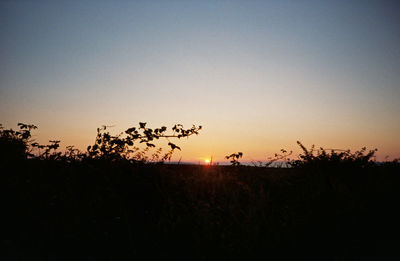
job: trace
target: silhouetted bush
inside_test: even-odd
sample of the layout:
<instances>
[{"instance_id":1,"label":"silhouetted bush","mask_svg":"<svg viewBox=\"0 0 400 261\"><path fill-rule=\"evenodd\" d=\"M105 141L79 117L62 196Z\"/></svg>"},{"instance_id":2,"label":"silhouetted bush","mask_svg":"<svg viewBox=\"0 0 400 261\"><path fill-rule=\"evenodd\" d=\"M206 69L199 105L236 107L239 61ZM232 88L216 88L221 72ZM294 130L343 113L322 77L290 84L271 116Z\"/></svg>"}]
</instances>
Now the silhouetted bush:
<instances>
[{"instance_id":1,"label":"silhouetted bush","mask_svg":"<svg viewBox=\"0 0 400 261\"><path fill-rule=\"evenodd\" d=\"M30 153L32 149L30 142L31 134L31 130L38 128L33 125L18 123L19 128L18 132L11 129L4 129L0 123L0 159L5 161L14 160L22 160L34 155Z\"/></svg>"},{"instance_id":2,"label":"silhouetted bush","mask_svg":"<svg viewBox=\"0 0 400 261\"><path fill-rule=\"evenodd\" d=\"M299 155L299 160L288 161L292 167L299 167L304 168L308 167L329 168L335 168L339 167L350 168L364 168L373 166L376 164L375 159L375 154L377 149L367 151L365 147L360 150L353 153L349 150L330 150L330 152L321 147L320 149L316 150L314 144L309 151L300 141L297 141L298 145L300 146L303 151L303 153Z\"/></svg>"}]
</instances>

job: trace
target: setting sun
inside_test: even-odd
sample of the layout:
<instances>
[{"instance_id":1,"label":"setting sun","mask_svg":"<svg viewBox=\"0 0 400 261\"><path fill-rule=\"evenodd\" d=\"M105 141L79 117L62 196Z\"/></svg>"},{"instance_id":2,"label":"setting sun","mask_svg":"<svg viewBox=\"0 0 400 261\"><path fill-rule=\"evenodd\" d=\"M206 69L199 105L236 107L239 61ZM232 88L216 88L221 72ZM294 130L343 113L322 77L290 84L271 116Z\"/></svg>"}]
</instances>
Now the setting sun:
<instances>
[{"instance_id":1,"label":"setting sun","mask_svg":"<svg viewBox=\"0 0 400 261\"><path fill-rule=\"evenodd\" d=\"M207 164L211 163L210 162L210 159L206 159L203 161Z\"/></svg>"}]
</instances>

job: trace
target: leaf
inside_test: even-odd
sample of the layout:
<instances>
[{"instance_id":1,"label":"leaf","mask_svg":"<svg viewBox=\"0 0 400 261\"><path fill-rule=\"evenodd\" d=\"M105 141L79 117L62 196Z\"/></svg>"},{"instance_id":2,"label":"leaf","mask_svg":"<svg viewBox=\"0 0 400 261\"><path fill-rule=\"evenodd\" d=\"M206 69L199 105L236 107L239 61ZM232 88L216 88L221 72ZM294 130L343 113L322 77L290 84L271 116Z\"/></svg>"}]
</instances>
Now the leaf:
<instances>
[{"instance_id":1,"label":"leaf","mask_svg":"<svg viewBox=\"0 0 400 261\"><path fill-rule=\"evenodd\" d=\"M171 148L172 150L176 149L181 150L180 147L170 142L168 144Z\"/></svg>"}]
</instances>

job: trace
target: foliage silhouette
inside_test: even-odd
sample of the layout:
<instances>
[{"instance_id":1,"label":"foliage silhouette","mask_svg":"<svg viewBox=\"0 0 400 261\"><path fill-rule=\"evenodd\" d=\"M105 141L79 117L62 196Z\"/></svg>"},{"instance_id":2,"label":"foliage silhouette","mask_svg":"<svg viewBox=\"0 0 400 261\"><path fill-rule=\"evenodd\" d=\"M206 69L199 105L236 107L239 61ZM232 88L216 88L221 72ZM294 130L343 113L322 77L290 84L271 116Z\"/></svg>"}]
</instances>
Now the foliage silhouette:
<instances>
[{"instance_id":1,"label":"foliage silhouette","mask_svg":"<svg viewBox=\"0 0 400 261\"><path fill-rule=\"evenodd\" d=\"M375 158L376 149L367 151L366 146L353 153L349 150L335 149L325 149L321 147L319 149L315 149L315 145L312 145L310 149L308 149L299 141L296 143L301 147L302 151L296 160L290 158L294 151L288 151L282 148L279 153L275 153L273 157L269 157L267 163L258 162L258 164L253 163L254 166L263 167L273 167L312 168L321 168L325 169L341 167L348 168L365 168L377 165ZM386 161L381 164L396 164L400 159L395 159L392 161Z\"/></svg>"},{"instance_id":2,"label":"foliage silhouette","mask_svg":"<svg viewBox=\"0 0 400 261\"><path fill-rule=\"evenodd\" d=\"M339 167L350 168L348 167L365 168L370 167L376 165L375 156L377 149L367 151L366 147L364 147L360 150L353 153L349 150L344 150L332 149L328 151L321 147L321 148L316 150L313 144L309 150L298 140L297 143L303 151L299 156L300 159L287 162L293 167L302 168L310 167L325 168L335 168Z\"/></svg>"},{"instance_id":3,"label":"foliage silhouette","mask_svg":"<svg viewBox=\"0 0 400 261\"><path fill-rule=\"evenodd\" d=\"M123 133L116 135L112 135L107 131L107 125L97 129L97 133L94 145L88 147L86 152L82 152L72 146L67 146L64 153L57 151L60 145L60 140L50 140L48 145L42 145L31 139L32 136L31 131L38 128L37 126L28 124L18 123L20 130L4 129L0 124L0 148L1 158L5 159L12 156L16 159L23 159L32 158L44 160L61 160L70 161L93 159L99 159L115 161L120 160L139 161L143 162L148 161L161 161L170 160L175 150L181 150L181 148L169 140L177 137L177 139L186 138L199 133L203 126L193 126L189 129L184 129L183 125L177 124L172 127L172 133L167 135L167 127L163 126L154 130L146 127L146 123L140 122L138 128L134 127L128 129ZM162 148L158 148L154 154L149 158L147 154L151 148L155 148L154 140L167 139L170 150L162 155ZM134 144L145 144L145 148L141 149Z\"/></svg>"},{"instance_id":4,"label":"foliage silhouette","mask_svg":"<svg viewBox=\"0 0 400 261\"><path fill-rule=\"evenodd\" d=\"M242 152L237 152L239 153L233 153L229 155L228 154L225 158L229 160L230 158L231 165L234 166L239 166L240 164L239 159L242 158L243 154Z\"/></svg>"},{"instance_id":5,"label":"foliage silhouette","mask_svg":"<svg viewBox=\"0 0 400 261\"><path fill-rule=\"evenodd\" d=\"M0 123L0 158L5 160L18 159L25 159L30 156L33 156L32 151L31 142L32 144L31 137L31 131L38 128L37 126L28 124L18 123L17 126L19 126L19 130L15 131L11 129L4 129Z\"/></svg>"},{"instance_id":6,"label":"foliage silhouette","mask_svg":"<svg viewBox=\"0 0 400 261\"><path fill-rule=\"evenodd\" d=\"M284 149L282 149L280 150L281 154L275 153L273 157L268 158L268 159L267 163L265 163L264 167L280 167L278 168L285 167L289 167L291 163L291 158L290 160L289 156L292 155L292 151L289 152Z\"/></svg>"},{"instance_id":7,"label":"foliage silhouette","mask_svg":"<svg viewBox=\"0 0 400 261\"><path fill-rule=\"evenodd\" d=\"M159 157L162 150L158 149L156 153L153 155L153 159L170 160L175 149L181 150L181 148L169 140L171 138L177 138L179 139L191 136L195 134L197 135L202 128L202 126L197 127L193 125L191 129L184 129L182 124L175 124L172 128L173 133L168 135L167 133L167 127L163 126L160 128L152 129L146 127L146 123L140 122L138 128L134 127L128 129L123 133L114 136L107 132L107 125L97 129L97 134L95 144L87 147L87 156L90 158L102 159L119 160L123 159L128 160L141 160L145 159L144 154L139 152L139 148L134 146L135 143L144 144L148 148L144 149L146 153L150 148L155 148L154 140L157 140L162 138L168 140L168 146L170 147L170 151L166 153L161 157Z\"/></svg>"}]
</instances>

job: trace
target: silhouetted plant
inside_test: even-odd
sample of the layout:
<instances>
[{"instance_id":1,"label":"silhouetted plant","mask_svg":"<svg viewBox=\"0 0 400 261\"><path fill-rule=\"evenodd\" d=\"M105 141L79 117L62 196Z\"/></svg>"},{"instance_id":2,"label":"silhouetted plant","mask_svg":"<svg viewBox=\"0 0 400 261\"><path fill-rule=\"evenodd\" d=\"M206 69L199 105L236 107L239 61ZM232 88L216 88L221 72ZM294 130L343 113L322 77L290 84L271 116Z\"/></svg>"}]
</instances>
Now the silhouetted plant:
<instances>
[{"instance_id":1,"label":"silhouetted plant","mask_svg":"<svg viewBox=\"0 0 400 261\"><path fill-rule=\"evenodd\" d=\"M291 155L292 155L292 151L289 152L284 149L281 149L281 154L275 153L273 157L268 158L268 161L263 165L266 167L271 167L274 163L274 167L279 167L277 168L285 167L289 167L291 163L292 160L288 157Z\"/></svg>"},{"instance_id":2,"label":"silhouetted plant","mask_svg":"<svg viewBox=\"0 0 400 261\"><path fill-rule=\"evenodd\" d=\"M160 128L152 129L146 127L146 123L140 122L138 128L134 127L128 129L123 133L114 136L107 132L107 125L97 129L97 134L95 144L87 148L88 156L90 158L99 158L117 160L122 159L146 161L148 159L145 155L149 148L157 147L153 142L158 139L163 138L168 140L168 146L172 149L161 157L161 150L158 150L159 154L153 155L153 159L170 160L171 157L175 149L180 150L180 147L170 141L169 138L178 138L178 139L196 134L202 129L202 126L197 127L193 125L191 129L184 129L182 124L174 125L172 128L173 134L167 134L167 127L163 126ZM140 151L138 147L134 147L134 143L145 144L146 148L145 151Z\"/></svg>"},{"instance_id":3,"label":"silhouetted plant","mask_svg":"<svg viewBox=\"0 0 400 261\"><path fill-rule=\"evenodd\" d=\"M400 158L396 158L392 160L391 161L387 160L382 163L382 166L387 167L399 168L400 166Z\"/></svg>"},{"instance_id":4,"label":"silhouetted plant","mask_svg":"<svg viewBox=\"0 0 400 261\"><path fill-rule=\"evenodd\" d=\"M0 125L0 141L2 149L2 153L5 153L15 158L24 159L28 158L47 159L59 159L63 153L57 151L60 141L58 140L49 140L50 144L46 145L42 145L38 143L31 139L32 135L31 131L38 128L37 126L30 124L18 123L17 126L19 126L19 131L15 131L11 129L5 129Z\"/></svg>"},{"instance_id":5,"label":"silhouetted plant","mask_svg":"<svg viewBox=\"0 0 400 261\"><path fill-rule=\"evenodd\" d=\"M49 140L50 144L46 145L41 145L36 142L31 143L32 148L37 148L38 152L36 156L36 158L40 159L44 159L49 160L47 159L54 160L60 159L62 153L57 151L60 145L59 146L60 141L58 140Z\"/></svg>"},{"instance_id":6,"label":"silhouetted plant","mask_svg":"<svg viewBox=\"0 0 400 261\"><path fill-rule=\"evenodd\" d=\"M243 154L242 152L237 152L239 153L233 153L225 157L225 158L229 160L230 158L230 164L231 162L232 166L239 166L240 164L239 159L242 158Z\"/></svg>"},{"instance_id":7,"label":"silhouetted plant","mask_svg":"<svg viewBox=\"0 0 400 261\"><path fill-rule=\"evenodd\" d=\"M330 152L321 147L320 149L316 150L313 144L309 150L299 141L297 143L302 149L303 153L299 155L300 160L294 160L288 163L293 167L336 167L340 166L353 167L358 167L363 168L375 165L375 154L377 149L367 151L366 147L364 147L360 150L353 153L349 150L330 149Z\"/></svg>"},{"instance_id":8,"label":"silhouetted plant","mask_svg":"<svg viewBox=\"0 0 400 261\"><path fill-rule=\"evenodd\" d=\"M30 156L34 156L31 153L32 147L30 146L33 141L31 139L31 130L38 128L35 125L19 123L16 125L19 126L19 130L15 131L11 129L4 129L0 123L0 159L25 159Z\"/></svg>"},{"instance_id":9,"label":"silhouetted plant","mask_svg":"<svg viewBox=\"0 0 400 261\"><path fill-rule=\"evenodd\" d=\"M65 152L59 157L62 159L68 162L78 161L84 158L85 154L78 149L74 148L74 146L67 146Z\"/></svg>"},{"instance_id":10,"label":"silhouetted plant","mask_svg":"<svg viewBox=\"0 0 400 261\"><path fill-rule=\"evenodd\" d=\"M100 159L117 160L122 159L134 161L151 162L170 160L175 149L180 150L182 149L168 139L175 138L179 139L196 134L197 135L202 128L202 126L197 127L193 125L191 129L184 129L182 124L177 124L172 127L172 134L167 134L167 127L156 128L156 129L147 128L145 123L140 122L138 128L134 127L128 129L124 132L114 136L106 131L107 125L97 129L97 134L95 144L88 147L86 153L81 152L72 146L67 146L64 153L58 151L60 144L60 140L50 140L48 145L43 145L30 139L32 136L31 131L38 128L37 126L29 124L18 123L20 130L4 129L0 123L0 148L1 158L6 160L10 158L19 159L34 158L44 160L58 160L73 161L91 158L92 159ZM150 157L147 154L151 148L157 147L153 142L161 138L168 140L169 151L162 155L162 148L158 148ZM136 143L144 143L146 147L143 149L133 145Z\"/></svg>"}]
</instances>

